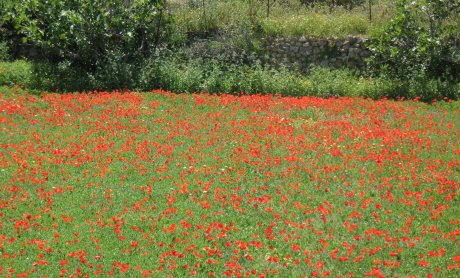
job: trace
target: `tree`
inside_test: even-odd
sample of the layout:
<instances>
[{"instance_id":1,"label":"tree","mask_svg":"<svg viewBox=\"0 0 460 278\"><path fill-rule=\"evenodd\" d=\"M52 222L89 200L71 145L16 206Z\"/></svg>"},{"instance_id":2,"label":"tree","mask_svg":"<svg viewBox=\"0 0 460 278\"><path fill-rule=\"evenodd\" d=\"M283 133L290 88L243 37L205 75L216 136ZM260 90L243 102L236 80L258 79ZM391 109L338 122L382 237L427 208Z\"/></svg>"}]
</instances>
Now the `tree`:
<instances>
[{"instance_id":1,"label":"tree","mask_svg":"<svg viewBox=\"0 0 460 278\"><path fill-rule=\"evenodd\" d=\"M19 34L24 35L24 40L37 46L50 61L58 62L64 60L92 72L107 61L107 57L118 52L120 61L129 62L143 57L154 49L154 45L165 32L167 28L158 29L158 23L167 26L164 21L159 20L164 4L164 0L102 0L98 1L90 0L22 0L17 4L9 7L8 16L13 20Z\"/></svg>"},{"instance_id":2,"label":"tree","mask_svg":"<svg viewBox=\"0 0 460 278\"><path fill-rule=\"evenodd\" d=\"M453 0L400 0L398 4L395 17L382 30L373 40L372 50L374 56L369 64L376 70L400 78L410 78L416 75L421 75L433 78L444 77L451 77L460 72L460 63L457 55L458 47L452 43L452 39L456 34L449 29L448 19L455 17L460 11L460 2Z\"/></svg>"}]
</instances>

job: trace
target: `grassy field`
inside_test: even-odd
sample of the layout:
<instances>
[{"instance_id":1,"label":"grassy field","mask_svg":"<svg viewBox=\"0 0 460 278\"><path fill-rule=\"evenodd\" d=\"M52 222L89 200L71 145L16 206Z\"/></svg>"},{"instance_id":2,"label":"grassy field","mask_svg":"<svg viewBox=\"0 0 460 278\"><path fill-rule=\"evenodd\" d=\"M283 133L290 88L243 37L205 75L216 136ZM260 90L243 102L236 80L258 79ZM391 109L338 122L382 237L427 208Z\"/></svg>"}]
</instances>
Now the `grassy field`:
<instances>
[{"instance_id":1,"label":"grassy field","mask_svg":"<svg viewBox=\"0 0 460 278\"><path fill-rule=\"evenodd\" d=\"M394 1L381 0L372 2L371 11L371 17L369 17L369 5L356 6L351 10L338 6L334 8L317 5L313 7L303 5L298 1L291 0L285 1L272 1L267 15L266 1L248 0L217 0L205 1L204 7L202 1L190 0L188 1L167 1L170 11L176 18L179 28L188 32L200 32L219 29L223 30L234 29L239 32L251 26L264 35L288 37L305 35L312 36L330 36L345 37L349 35L367 36L382 27L394 15L395 7Z\"/></svg>"},{"instance_id":2,"label":"grassy field","mask_svg":"<svg viewBox=\"0 0 460 278\"><path fill-rule=\"evenodd\" d=\"M184 277L195 275L199 277L252 276L259 277L454 277L460 274L459 230L460 224L460 102L442 102L429 105L415 101L370 100L359 98L324 99L311 97L296 98L254 95L240 95L177 94L161 91L147 93L125 92L73 94L44 93L40 96L29 94L19 88L1 87L0 92L0 275L13 277L106 276Z\"/></svg>"}]
</instances>

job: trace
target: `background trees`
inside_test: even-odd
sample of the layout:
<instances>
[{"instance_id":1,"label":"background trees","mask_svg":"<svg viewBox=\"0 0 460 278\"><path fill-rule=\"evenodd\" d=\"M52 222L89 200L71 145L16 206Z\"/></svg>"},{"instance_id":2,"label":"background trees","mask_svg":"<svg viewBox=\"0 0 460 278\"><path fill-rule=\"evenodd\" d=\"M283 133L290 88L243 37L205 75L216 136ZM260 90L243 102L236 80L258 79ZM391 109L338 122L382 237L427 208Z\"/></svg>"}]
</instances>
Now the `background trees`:
<instances>
[{"instance_id":1,"label":"background trees","mask_svg":"<svg viewBox=\"0 0 460 278\"><path fill-rule=\"evenodd\" d=\"M123 86L141 61L152 54L158 46L159 42L166 38L170 21L164 13L165 0L102 0L98 1L88 0L23 0L5 2L3 27L10 30L14 26L16 38L20 38L23 43L30 43L37 47L42 59L49 63L47 68L60 68L65 74L71 74L76 68L92 79L98 79L97 75L107 75L107 83L117 82L112 86Z\"/></svg>"},{"instance_id":2,"label":"background trees","mask_svg":"<svg viewBox=\"0 0 460 278\"><path fill-rule=\"evenodd\" d=\"M460 12L460 2L455 0L400 0L398 4L395 16L379 33L375 35L373 48L374 58L370 65L376 70L388 74L394 77L408 79L426 76L430 78L450 78L460 75L460 35L457 16Z\"/></svg>"}]
</instances>

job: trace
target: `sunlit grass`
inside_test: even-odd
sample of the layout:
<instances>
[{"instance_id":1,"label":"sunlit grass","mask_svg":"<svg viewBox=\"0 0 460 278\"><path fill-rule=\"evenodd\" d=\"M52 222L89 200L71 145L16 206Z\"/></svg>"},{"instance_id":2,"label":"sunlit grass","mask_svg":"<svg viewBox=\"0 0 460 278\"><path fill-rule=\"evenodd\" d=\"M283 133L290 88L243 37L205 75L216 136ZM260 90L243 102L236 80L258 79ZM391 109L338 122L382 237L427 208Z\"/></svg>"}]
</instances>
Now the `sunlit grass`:
<instances>
[{"instance_id":1,"label":"sunlit grass","mask_svg":"<svg viewBox=\"0 0 460 278\"><path fill-rule=\"evenodd\" d=\"M281 36L285 37L305 35L316 36L327 36L344 37L351 35L367 36L380 28L390 19L394 12L394 3L382 1L373 5L370 19L368 6L355 7L352 11L341 7L331 8L317 6L313 8L302 5L298 2L292 1L287 4L272 2L268 17L265 3L257 1L215 1L205 2L204 9L200 2L195 1L193 5L187 5L187 2L179 3L171 3L171 12L176 18L179 28L191 32L196 32L208 30L235 28L250 21L253 26L259 26L264 35Z\"/></svg>"}]
</instances>

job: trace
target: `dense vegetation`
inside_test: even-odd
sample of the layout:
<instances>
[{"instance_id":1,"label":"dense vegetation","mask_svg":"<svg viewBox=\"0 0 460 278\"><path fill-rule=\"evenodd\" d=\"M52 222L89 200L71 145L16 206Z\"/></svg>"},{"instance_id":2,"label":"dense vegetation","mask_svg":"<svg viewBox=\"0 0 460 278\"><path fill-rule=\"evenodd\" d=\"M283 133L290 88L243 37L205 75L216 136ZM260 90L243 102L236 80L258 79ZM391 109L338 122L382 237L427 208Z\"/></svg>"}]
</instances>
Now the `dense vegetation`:
<instances>
[{"instance_id":1,"label":"dense vegetation","mask_svg":"<svg viewBox=\"0 0 460 278\"><path fill-rule=\"evenodd\" d=\"M384 96L413 98L419 96L427 100L441 97L458 98L460 69L459 42L460 19L456 16L460 9L457 1L399 0L395 6L392 1L281 1L243 0L209 1L187 0L182 1L142 0L92 1L56 0L48 1L34 0L2 1L0 25L1 32L0 59L4 61L0 66L0 83L18 83L37 89L74 91L79 90L128 88L149 90L161 87L178 91L237 92L329 96L353 95L380 98ZM369 46L374 54L364 72L345 68L337 70L314 68L306 75L287 68L273 69L265 58L261 38L268 36L296 36L301 34L345 37L351 34L370 37ZM17 57L24 46L37 48L37 55L28 61L11 62L11 57ZM211 42L205 49L194 49L193 41L202 38ZM258 57L254 62L250 57Z\"/></svg>"}]
</instances>

